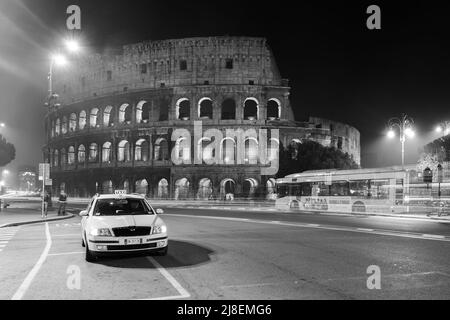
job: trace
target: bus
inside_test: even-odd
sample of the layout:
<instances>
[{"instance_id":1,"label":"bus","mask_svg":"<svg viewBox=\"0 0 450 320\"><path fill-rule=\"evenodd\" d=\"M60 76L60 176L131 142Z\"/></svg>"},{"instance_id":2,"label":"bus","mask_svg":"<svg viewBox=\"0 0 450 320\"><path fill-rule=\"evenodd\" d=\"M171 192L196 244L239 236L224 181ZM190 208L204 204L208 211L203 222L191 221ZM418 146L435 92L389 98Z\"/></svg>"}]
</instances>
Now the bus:
<instances>
[{"instance_id":1,"label":"bus","mask_svg":"<svg viewBox=\"0 0 450 320\"><path fill-rule=\"evenodd\" d=\"M348 212L373 212L398 213L407 211L406 204L408 200L409 170L401 167L388 167L384 168L342 170L314 170L290 175L276 180L277 196L275 203L276 208L315 211Z\"/></svg>"}]
</instances>

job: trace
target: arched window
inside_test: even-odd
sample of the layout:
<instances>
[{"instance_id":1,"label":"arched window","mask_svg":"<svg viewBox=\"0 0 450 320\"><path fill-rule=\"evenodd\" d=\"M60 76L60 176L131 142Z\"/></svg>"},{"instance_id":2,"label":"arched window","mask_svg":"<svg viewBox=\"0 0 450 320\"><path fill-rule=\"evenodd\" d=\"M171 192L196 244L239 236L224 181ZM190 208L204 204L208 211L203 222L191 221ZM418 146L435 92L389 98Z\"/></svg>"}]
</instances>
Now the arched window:
<instances>
[{"instance_id":1,"label":"arched window","mask_svg":"<svg viewBox=\"0 0 450 320\"><path fill-rule=\"evenodd\" d=\"M199 180L199 183L197 195L197 199L204 200L209 200L213 193L213 185L211 180L207 178L206 178Z\"/></svg>"},{"instance_id":2,"label":"arched window","mask_svg":"<svg viewBox=\"0 0 450 320\"><path fill-rule=\"evenodd\" d=\"M186 177L178 180L175 183L175 188L174 197L176 200L187 199L189 195L189 188L190 184Z\"/></svg>"},{"instance_id":3,"label":"arched window","mask_svg":"<svg viewBox=\"0 0 450 320\"><path fill-rule=\"evenodd\" d=\"M86 120L87 122L86 114L86 110L85 112L84 110L80 112L79 119L79 129L82 130L86 127Z\"/></svg>"},{"instance_id":4,"label":"arched window","mask_svg":"<svg viewBox=\"0 0 450 320\"><path fill-rule=\"evenodd\" d=\"M147 123L149 122L150 114L150 107L148 102L144 101L140 101L137 105L136 110L136 123Z\"/></svg>"},{"instance_id":5,"label":"arched window","mask_svg":"<svg viewBox=\"0 0 450 320\"><path fill-rule=\"evenodd\" d=\"M97 162L98 160L98 145L95 143L91 143L89 147L89 162Z\"/></svg>"},{"instance_id":6,"label":"arched window","mask_svg":"<svg viewBox=\"0 0 450 320\"><path fill-rule=\"evenodd\" d=\"M236 156L237 152L236 147L236 143L234 139L230 137L227 137L222 140L221 147L221 158L224 164L235 164Z\"/></svg>"},{"instance_id":7,"label":"arched window","mask_svg":"<svg viewBox=\"0 0 450 320\"><path fill-rule=\"evenodd\" d=\"M160 180L158 184L158 198L159 198L163 199L168 198L169 194L169 185L167 180L163 178L163 179Z\"/></svg>"},{"instance_id":8,"label":"arched window","mask_svg":"<svg viewBox=\"0 0 450 320\"><path fill-rule=\"evenodd\" d=\"M75 113L71 113L69 123L69 132L73 132L76 131L77 121L77 115Z\"/></svg>"},{"instance_id":9,"label":"arched window","mask_svg":"<svg viewBox=\"0 0 450 320\"><path fill-rule=\"evenodd\" d=\"M279 140L275 138L271 138L269 141L269 146L268 159L269 161L273 161L277 159L279 159L279 146L280 148Z\"/></svg>"},{"instance_id":10,"label":"arched window","mask_svg":"<svg viewBox=\"0 0 450 320\"><path fill-rule=\"evenodd\" d=\"M183 99L179 99L176 104L176 115L177 119L184 120L189 120L190 118L190 101L186 98L181 98Z\"/></svg>"},{"instance_id":11,"label":"arched window","mask_svg":"<svg viewBox=\"0 0 450 320\"><path fill-rule=\"evenodd\" d=\"M247 180L246 178L243 184L243 196L246 198L252 198L255 194L256 190L258 186L258 181L252 178L248 178Z\"/></svg>"},{"instance_id":12,"label":"arched window","mask_svg":"<svg viewBox=\"0 0 450 320\"><path fill-rule=\"evenodd\" d=\"M78 163L82 164L83 163L86 161L86 150L84 145L82 143L78 148Z\"/></svg>"},{"instance_id":13,"label":"arched window","mask_svg":"<svg viewBox=\"0 0 450 320\"><path fill-rule=\"evenodd\" d=\"M131 160L130 149L130 145L128 141L124 140L123 140L118 144L117 157L117 161L122 162L128 162Z\"/></svg>"},{"instance_id":14,"label":"arched window","mask_svg":"<svg viewBox=\"0 0 450 320\"><path fill-rule=\"evenodd\" d=\"M256 138L250 138L252 137L245 139L244 163L247 164L256 164L256 163L258 159L258 142Z\"/></svg>"},{"instance_id":15,"label":"arched window","mask_svg":"<svg viewBox=\"0 0 450 320\"><path fill-rule=\"evenodd\" d=\"M273 195L276 194L276 183L275 179L271 178L267 180L266 187L267 191L266 189L267 198L269 199L272 199Z\"/></svg>"},{"instance_id":16,"label":"arched window","mask_svg":"<svg viewBox=\"0 0 450 320\"><path fill-rule=\"evenodd\" d=\"M231 200L230 197L234 197L235 191L235 184L234 180L230 179L225 179L221 181L220 186L220 194L222 199L226 199Z\"/></svg>"},{"instance_id":17,"label":"arched window","mask_svg":"<svg viewBox=\"0 0 450 320\"><path fill-rule=\"evenodd\" d=\"M169 160L169 155L168 144L165 138L158 138L155 143L154 152L154 160L160 161L165 160Z\"/></svg>"},{"instance_id":18,"label":"arched window","mask_svg":"<svg viewBox=\"0 0 450 320\"><path fill-rule=\"evenodd\" d=\"M257 120L258 118L258 101L254 98L247 98L244 103L244 120Z\"/></svg>"},{"instance_id":19,"label":"arched window","mask_svg":"<svg viewBox=\"0 0 450 320\"><path fill-rule=\"evenodd\" d=\"M188 160L190 159L191 150L190 146L187 146L185 142L182 142L187 138L179 138L175 143L174 150L175 148L175 153L178 157L179 159Z\"/></svg>"},{"instance_id":20,"label":"arched window","mask_svg":"<svg viewBox=\"0 0 450 320\"><path fill-rule=\"evenodd\" d=\"M197 155L198 159L202 159L201 160L206 162L215 157L215 149L211 150L211 148L207 148L210 143L211 143L211 139L207 137L202 137L198 142L198 148L197 146L198 153Z\"/></svg>"},{"instance_id":21,"label":"arched window","mask_svg":"<svg viewBox=\"0 0 450 320\"><path fill-rule=\"evenodd\" d=\"M59 165L59 152L56 148L56 150L54 150L53 159L53 165L54 167L58 167Z\"/></svg>"},{"instance_id":22,"label":"arched window","mask_svg":"<svg viewBox=\"0 0 450 320\"><path fill-rule=\"evenodd\" d=\"M102 161L103 163L107 163L111 162L112 151L111 148L112 145L111 142L105 142L102 147Z\"/></svg>"},{"instance_id":23,"label":"arched window","mask_svg":"<svg viewBox=\"0 0 450 320\"><path fill-rule=\"evenodd\" d=\"M111 106L106 106L103 112L103 126L106 127L110 127L114 125L114 120L113 107Z\"/></svg>"},{"instance_id":24,"label":"arched window","mask_svg":"<svg viewBox=\"0 0 450 320\"><path fill-rule=\"evenodd\" d=\"M224 120L235 120L236 116L236 104L234 100L230 98L223 101L221 107L221 119Z\"/></svg>"},{"instance_id":25,"label":"arched window","mask_svg":"<svg viewBox=\"0 0 450 320\"><path fill-rule=\"evenodd\" d=\"M213 107L212 100L209 98L202 98L199 102L199 104L198 109L199 107L199 112L198 114L200 119L212 119L213 117Z\"/></svg>"},{"instance_id":26,"label":"arched window","mask_svg":"<svg viewBox=\"0 0 450 320\"><path fill-rule=\"evenodd\" d=\"M121 124L125 123L127 124L131 123L131 106L130 108L129 104L122 104L119 110L119 123Z\"/></svg>"},{"instance_id":27,"label":"arched window","mask_svg":"<svg viewBox=\"0 0 450 320\"><path fill-rule=\"evenodd\" d=\"M113 192L113 184L111 180L105 180L107 181L103 181L102 186L102 193L105 194L112 194Z\"/></svg>"},{"instance_id":28,"label":"arched window","mask_svg":"<svg viewBox=\"0 0 450 320\"><path fill-rule=\"evenodd\" d=\"M60 119L58 119L60 118L56 119L55 126L55 132L56 136L60 135L61 123Z\"/></svg>"},{"instance_id":29,"label":"arched window","mask_svg":"<svg viewBox=\"0 0 450 320\"><path fill-rule=\"evenodd\" d=\"M148 183L146 179L140 179L142 180L137 180L135 185L135 189L136 193L143 194L143 195L147 195L148 193Z\"/></svg>"},{"instance_id":30,"label":"arched window","mask_svg":"<svg viewBox=\"0 0 450 320\"><path fill-rule=\"evenodd\" d=\"M63 149L61 149L60 154L60 163L63 168L67 163L67 158L66 151L63 147Z\"/></svg>"},{"instance_id":31,"label":"arched window","mask_svg":"<svg viewBox=\"0 0 450 320\"><path fill-rule=\"evenodd\" d=\"M268 120L272 120L279 119L281 116L281 111L280 104L279 100L272 98L274 99L270 99L267 104L267 118Z\"/></svg>"},{"instance_id":32,"label":"arched window","mask_svg":"<svg viewBox=\"0 0 450 320\"><path fill-rule=\"evenodd\" d=\"M66 134L67 132L68 124L67 117L65 116L63 116L62 121L61 128L61 132L62 134Z\"/></svg>"},{"instance_id":33,"label":"arched window","mask_svg":"<svg viewBox=\"0 0 450 320\"><path fill-rule=\"evenodd\" d=\"M90 122L89 120L90 126L91 128L100 127L100 123L99 110L98 108L95 108L91 110L90 115Z\"/></svg>"},{"instance_id":34,"label":"arched window","mask_svg":"<svg viewBox=\"0 0 450 320\"><path fill-rule=\"evenodd\" d=\"M149 159L149 143L144 139L140 139L136 142L135 149L135 161L148 161Z\"/></svg>"},{"instance_id":35,"label":"arched window","mask_svg":"<svg viewBox=\"0 0 450 320\"><path fill-rule=\"evenodd\" d=\"M70 146L68 150L68 164L71 165L75 163L75 150L74 146Z\"/></svg>"}]
</instances>

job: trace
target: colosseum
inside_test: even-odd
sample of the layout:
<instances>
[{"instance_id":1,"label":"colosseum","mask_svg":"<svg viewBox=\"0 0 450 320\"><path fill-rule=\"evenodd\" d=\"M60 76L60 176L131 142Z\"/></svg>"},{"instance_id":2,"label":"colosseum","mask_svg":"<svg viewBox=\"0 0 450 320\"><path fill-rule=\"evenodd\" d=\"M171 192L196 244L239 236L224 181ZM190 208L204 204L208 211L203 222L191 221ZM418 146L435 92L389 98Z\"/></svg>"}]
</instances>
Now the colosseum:
<instances>
[{"instance_id":1,"label":"colosseum","mask_svg":"<svg viewBox=\"0 0 450 320\"><path fill-rule=\"evenodd\" d=\"M280 76L272 51L264 38L226 36L150 41L124 46L119 52L76 57L68 69L53 71L53 95L48 104L48 112L45 119L46 143L43 149L44 159L50 163L54 194L63 189L71 196L90 196L98 192L109 193L116 189L123 189L161 199L220 199L231 193L236 198L270 197L274 192L275 173L266 169L276 162L278 146L300 143L304 139L311 139L327 146L332 145L351 155L359 165L360 159L360 138L358 130L348 125L319 118L311 118L304 122L295 121L289 99L290 89L288 81ZM259 161L260 144L267 145L267 161ZM242 139L237 137L239 132L249 133ZM179 132L189 133L193 138L181 136ZM182 161L173 161L179 156ZM211 132L217 133L213 138Z\"/></svg>"}]
</instances>

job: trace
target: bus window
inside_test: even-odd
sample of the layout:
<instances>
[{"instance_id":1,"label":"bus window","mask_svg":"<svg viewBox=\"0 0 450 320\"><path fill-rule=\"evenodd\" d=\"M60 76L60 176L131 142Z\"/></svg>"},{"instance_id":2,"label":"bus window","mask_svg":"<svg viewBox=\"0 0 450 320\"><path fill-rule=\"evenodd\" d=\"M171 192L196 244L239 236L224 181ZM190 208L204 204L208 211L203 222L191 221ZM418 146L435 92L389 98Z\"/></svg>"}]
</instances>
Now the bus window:
<instances>
[{"instance_id":1,"label":"bus window","mask_svg":"<svg viewBox=\"0 0 450 320\"><path fill-rule=\"evenodd\" d=\"M369 185L368 180L353 180L355 181L350 181L350 195L354 197L359 197L364 198L368 197L369 193Z\"/></svg>"},{"instance_id":2,"label":"bus window","mask_svg":"<svg viewBox=\"0 0 450 320\"><path fill-rule=\"evenodd\" d=\"M372 198L381 199L388 199L389 197L389 191L390 187L389 182L388 180L371 180L371 194Z\"/></svg>"},{"instance_id":3,"label":"bus window","mask_svg":"<svg viewBox=\"0 0 450 320\"><path fill-rule=\"evenodd\" d=\"M349 183L348 181L334 181L331 186L330 196L350 196Z\"/></svg>"}]
</instances>

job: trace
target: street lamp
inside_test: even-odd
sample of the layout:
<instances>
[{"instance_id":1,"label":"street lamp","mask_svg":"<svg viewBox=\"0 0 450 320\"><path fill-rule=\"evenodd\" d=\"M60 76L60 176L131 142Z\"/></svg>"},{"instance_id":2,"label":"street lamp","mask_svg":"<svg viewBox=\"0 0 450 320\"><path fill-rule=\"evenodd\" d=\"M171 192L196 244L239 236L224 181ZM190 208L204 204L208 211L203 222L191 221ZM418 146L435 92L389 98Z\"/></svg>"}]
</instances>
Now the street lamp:
<instances>
[{"instance_id":1,"label":"street lamp","mask_svg":"<svg viewBox=\"0 0 450 320\"><path fill-rule=\"evenodd\" d=\"M398 118L391 118L388 122L388 126L389 130L387 134L388 138L394 138L396 135L395 128L398 128L399 132L399 137L401 144L401 150L402 168L404 165L405 144L406 138L414 138L415 134L413 127L414 122L412 118L408 117L406 114L402 114L402 116Z\"/></svg>"},{"instance_id":2,"label":"street lamp","mask_svg":"<svg viewBox=\"0 0 450 320\"><path fill-rule=\"evenodd\" d=\"M0 123L0 127L3 128L5 127L5 123Z\"/></svg>"},{"instance_id":3,"label":"street lamp","mask_svg":"<svg viewBox=\"0 0 450 320\"><path fill-rule=\"evenodd\" d=\"M446 136L450 134L450 121L444 121L436 127L435 131L438 133L443 133L443 136Z\"/></svg>"}]
</instances>

